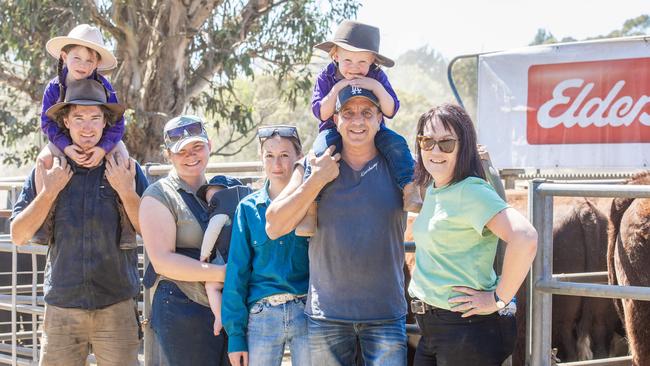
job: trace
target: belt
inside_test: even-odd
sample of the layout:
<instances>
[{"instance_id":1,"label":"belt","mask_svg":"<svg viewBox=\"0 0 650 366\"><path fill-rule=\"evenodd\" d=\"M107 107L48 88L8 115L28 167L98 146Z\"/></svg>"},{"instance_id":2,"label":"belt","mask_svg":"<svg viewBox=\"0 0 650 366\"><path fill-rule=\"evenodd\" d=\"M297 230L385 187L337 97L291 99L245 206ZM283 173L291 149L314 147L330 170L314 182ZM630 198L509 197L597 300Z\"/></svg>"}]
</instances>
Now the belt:
<instances>
[{"instance_id":1,"label":"belt","mask_svg":"<svg viewBox=\"0 0 650 366\"><path fill-rule=\"evenodd\" d=\"M412 313L417 314L425 314L427 311L431 311L436 309L440 309L440 308L430 305L419 299L413 299L410 304Z\"/></svg>"},{"instance_id":2,"label":"belt","mask_svg":"<svg viewBox=\"0 0 650 366\"><path fill-rule=\"evenodd\" d=\"M305 297L307 295L298 295L286 293L282 294L277 294L265 297L259 301L267 303L270 305L273 306L281 305L294 300L300 299Z\"/></svg>"}]
</instances>

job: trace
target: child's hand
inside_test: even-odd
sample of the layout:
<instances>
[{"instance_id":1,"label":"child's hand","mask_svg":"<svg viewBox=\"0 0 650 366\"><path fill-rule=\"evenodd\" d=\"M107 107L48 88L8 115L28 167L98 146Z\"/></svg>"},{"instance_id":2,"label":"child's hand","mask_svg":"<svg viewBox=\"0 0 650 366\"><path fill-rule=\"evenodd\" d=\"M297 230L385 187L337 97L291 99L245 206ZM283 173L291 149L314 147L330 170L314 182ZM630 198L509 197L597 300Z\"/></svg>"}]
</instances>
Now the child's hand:
<instances>
[{"instance_id":1,"label":"child's hand","mask_svg":"<svg viewBox=\"0 0 650 366\"><path fill-rule=\"evenodd\" d=\"M380 89L377 88L383 88L383 86L376 80L375 79L363 76L361 76L354 79L351 79L349 85L350 85L375 92Z\"/></svg>"},{"instance_id":2,"label":"child's hand","mask_svg":"<svg viewBox=\"0 0 650 366\"><path fill-rule=\"evenodd\" d=\"M352 80L345 79L341 79L334 84L333 91L336 87L335 94L338 95L338 92L346 87L350 84Z\"/></svg>"},{"instance_id":3,"label":"child's hand","mask_svg":"<svg viewBox=\"0 0 650 366\"><path fill-rule=\"evenodd\" d=\"M215 320L213 328L214 333L215 337L219 335L222 328L222 323L220 317L215 317Z\"/></svg>"},{"instance_id":4,"label":"child's hand","mask_svg":"<svg viewBox=\"0 0 650 366\"><path fill-rule=\"evenodd\" d=\"M68 145L64 150L64 154L69 157L79 165L83 166L86 162L87 158L87 156L85 153L79 146L72 144L73 145Z\"/></svg>"},{"instance_id":5,"label":"child's hand","mask_svg":"<svg viewBox=\"0 0 650 366\"><path fill-rule=\"evenodd\" d=\"M88 167L93 167L99 165L99 164L104 157L105 157L106 153L101 147L95 146L86 151L87 160L86 161L83 165L83 166Z\"/></svg>"}]
</instances>

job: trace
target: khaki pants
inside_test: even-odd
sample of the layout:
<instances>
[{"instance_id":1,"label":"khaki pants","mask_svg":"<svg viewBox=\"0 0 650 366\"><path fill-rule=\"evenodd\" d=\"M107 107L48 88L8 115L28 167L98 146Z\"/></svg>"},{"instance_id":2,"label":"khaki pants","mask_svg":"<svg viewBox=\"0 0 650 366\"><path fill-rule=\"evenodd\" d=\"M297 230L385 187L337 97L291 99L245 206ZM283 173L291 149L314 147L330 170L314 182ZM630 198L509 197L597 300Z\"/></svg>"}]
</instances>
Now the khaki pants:
<instances>
[{"instance_id":1,"label":"khaki pants","mask_svg":"<svg viewBox=\"0 0 650 366\"><path fill-rule=\"evenodd\" d=\"M90 351L91 345L96 358L98 366L131 366L138 365L138 352L140 344L138 337L138 326L134 309L135 304L133 298L101 309L93 310L54 307L46 304L41 347L40 366L83 366Z\"/></svg>"}]
</instances>

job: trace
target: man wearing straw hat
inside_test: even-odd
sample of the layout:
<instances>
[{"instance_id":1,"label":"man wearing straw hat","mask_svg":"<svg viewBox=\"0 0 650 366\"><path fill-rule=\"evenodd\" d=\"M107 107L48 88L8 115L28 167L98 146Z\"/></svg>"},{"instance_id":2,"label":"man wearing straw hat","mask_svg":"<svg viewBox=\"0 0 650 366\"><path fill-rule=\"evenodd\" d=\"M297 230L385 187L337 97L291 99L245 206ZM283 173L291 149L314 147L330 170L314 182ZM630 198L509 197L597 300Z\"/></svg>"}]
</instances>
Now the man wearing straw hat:
<instances>
[{"instance_id":1,"label":"man wearing straw hat","mask_svg":"<svg viewBox=\"0 0 650 366\"><path fill-rule=\"evenodd\" d=\"M54 210L54 230L48 253L44 282L45 313L42 332L40 365L84 365L89 352L94 352L99 365L138 365L139 328L135 298L139 293L138 257L136 250L123 250L119 249L120 229L120 218L115 196L121 199L130 222L138 230L138 211L140 196L148 183L138 164L128 159L123 161L110 157L91 167L83 167L70 160L55 158L52 169L41 169L42 190L37 194L34 189L35 171L26 179L20 196L13 209L11 220L11 239L18 245L25 245L41 225L50 210ZM122 117L125 107L118 103L107 103L104 87L96 81L87 79L70 82L65 100L50 107L47 112L48 116L59 123L75 144L83 149L90 149L98 143L107 124L113 124Z\"/></svg>"}]
</instances>

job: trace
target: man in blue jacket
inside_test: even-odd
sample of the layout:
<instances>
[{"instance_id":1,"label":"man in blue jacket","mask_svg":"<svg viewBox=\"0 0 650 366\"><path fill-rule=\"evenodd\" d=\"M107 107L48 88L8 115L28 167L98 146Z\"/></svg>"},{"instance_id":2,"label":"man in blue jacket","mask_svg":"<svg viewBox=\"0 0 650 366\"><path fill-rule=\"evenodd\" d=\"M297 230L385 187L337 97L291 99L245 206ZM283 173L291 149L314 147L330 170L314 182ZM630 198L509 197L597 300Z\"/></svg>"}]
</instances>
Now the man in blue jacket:
<instances>
[{"instance_id":1,"label":"man in blue jacket","mask_svg":"<svg viewBox=\"0 0 650 366\"><path fill-rule=\"evenodd\" d=\"M35 175L34 169L25 181L22 192L13 209L11 220L11 238L16 245L26 245L53 209L54 218L53 236L49 243L44 286L45 312L40 365L84 365L91 346L99 364L112 365L136 365L139 346L139 328L135 298L139 293L138 257L136 249L120 250L120 218L117 199L121 200L129 220L135 229L139 231L138 216L140 196L148 183L138 164L131 160L109 157L94 167L82 167L73 162L56 158L50 170L42 169L43 189L36 194L34 183ZM122 118L125 108L122 104L107 103L103 87L94 80L81 80L69 85L65 101L54 105L47 112L65 129L74 143L82 150L87 150L98 143L106 126Z\"/></svg>"}]
</instances>

